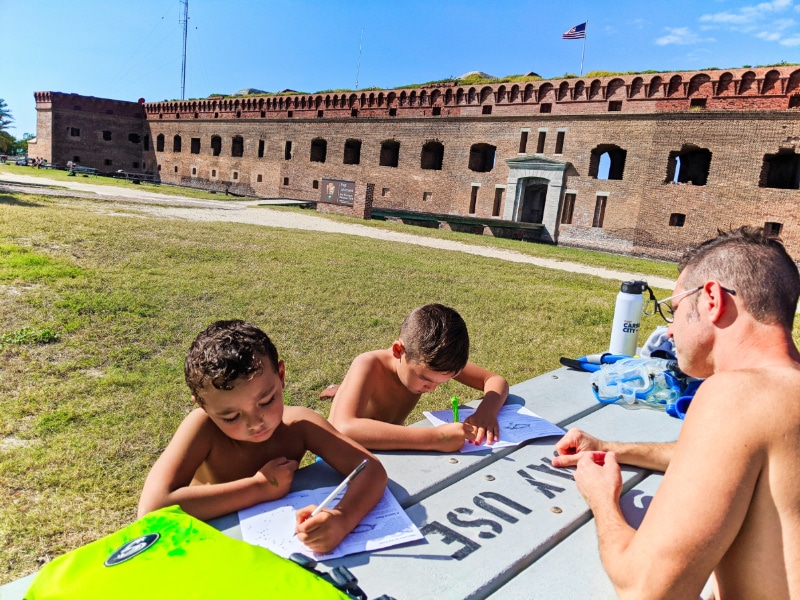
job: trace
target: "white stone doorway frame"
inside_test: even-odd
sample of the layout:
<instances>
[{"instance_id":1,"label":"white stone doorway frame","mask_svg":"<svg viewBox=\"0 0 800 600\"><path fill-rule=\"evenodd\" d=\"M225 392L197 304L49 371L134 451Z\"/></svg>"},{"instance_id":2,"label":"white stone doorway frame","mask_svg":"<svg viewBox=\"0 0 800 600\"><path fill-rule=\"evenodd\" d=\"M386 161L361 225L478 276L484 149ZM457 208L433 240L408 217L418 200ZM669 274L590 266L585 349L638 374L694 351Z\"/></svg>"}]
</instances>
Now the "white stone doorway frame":
<instances>
[{"instance_id":1,"label":"white stone doorway frame","mask_svg":"<svg viewBox=\"0 0 800 600\"><path fill-rule=\"evenodd\" d=\"M514 201L506 203L503 219L520 222L525 190L528 185L547 185L547 191L542 222L544 229L542 233L541 241L556 243L558 236L558 218L560 213L564 187L565 172L568 166L567 162L547 158L539 155L510 158L505 160L509 168L506 197Z\"/></svg>"}]
</instances>

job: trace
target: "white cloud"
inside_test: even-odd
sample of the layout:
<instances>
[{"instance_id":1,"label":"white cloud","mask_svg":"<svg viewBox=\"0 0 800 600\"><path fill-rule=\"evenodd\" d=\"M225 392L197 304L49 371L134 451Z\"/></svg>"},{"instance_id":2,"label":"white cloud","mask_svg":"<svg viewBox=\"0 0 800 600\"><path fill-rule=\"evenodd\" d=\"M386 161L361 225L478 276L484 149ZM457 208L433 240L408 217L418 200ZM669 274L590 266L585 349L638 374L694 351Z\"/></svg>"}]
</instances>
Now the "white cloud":
<instances>
[{"instance_id":1,"label":"white cloud","mask_svg":"<svg viewBox=\"0 0 800 600\"><path fill-rule=\"evenodd\" d=\"M786 18L782 19L776 19L772 24L772 28L777 30L782 31L791 27L795 26L795 20L790 18Z\"/></svg>"},{"instance_id":2,"label":"white cloud","mask_svg":"<svg viewBox=\"0 0 800 600\"><path fill-rule=\"evenodd\" d=\"M796 35L796 36L783 39L778 43L781 45L791 47L800 46L800 36Z\"/></svg>"},{"instance_id":3,"label":"white cloud","mask_svg":"<svg viewBox=\"0 0 800 600\"><path fill-rule=\"evenodd\" d=\"M668 27L664 29L669 33L662 37L659 38L654 42L658 45L668 45L672 44L679 45L689 45L709 41L714 41L714 38L702 38L687 27L671 28Z\"/></svg>"},{"instance_id":4,"label":"white cloud","mask_svg":"<svg viewBox=\"0 0 800 600\"><path fill-rule=\"evenodd\" d=\"M753 25L773 14L782 12L789 8L793 8L793 0L772 0L774 1L760 3L756 5L741 7L738 12L733 12L727 11L711 14L702 15L699 20L702 23L710 23L719 25L738 26L744 26Z\"/></svg>"},{"instance_id":5,"label":"white cloud","mask_svg":"<svg viewBox=\"0 0 800 600\"><path fill-rule=\"evenodd\" d=\"M790 46L799 45L796 41L798 34L791 30L796 27L796 21L788 15L780 16L788 10L800 11L800 5L795 6L794 0L774 0L741 7L735 11L726 11L702 15L699 19L701 31L718 28L751 35L760 40ZM784 41L784 35L788 36Z\"/></svg>"}]
</instances>

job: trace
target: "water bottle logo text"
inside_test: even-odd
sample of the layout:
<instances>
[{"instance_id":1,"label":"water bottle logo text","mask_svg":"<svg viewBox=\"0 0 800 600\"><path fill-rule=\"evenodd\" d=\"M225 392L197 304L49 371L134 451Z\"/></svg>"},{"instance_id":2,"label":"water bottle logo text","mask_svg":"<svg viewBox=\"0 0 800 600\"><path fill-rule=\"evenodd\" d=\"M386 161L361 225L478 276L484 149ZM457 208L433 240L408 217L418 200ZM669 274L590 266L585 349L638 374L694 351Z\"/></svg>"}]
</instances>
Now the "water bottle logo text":
<instances>
[{"instance_id":1,"label":"water bottle logo text","mask_svg":"<svg viewBox=\"0 0 800 600\"><path fill-rule=\"evenodd\" d=\"M627 320L623 324L623 333L637 333L640 326L639 323Z\"/></svg>"}]
</instances>

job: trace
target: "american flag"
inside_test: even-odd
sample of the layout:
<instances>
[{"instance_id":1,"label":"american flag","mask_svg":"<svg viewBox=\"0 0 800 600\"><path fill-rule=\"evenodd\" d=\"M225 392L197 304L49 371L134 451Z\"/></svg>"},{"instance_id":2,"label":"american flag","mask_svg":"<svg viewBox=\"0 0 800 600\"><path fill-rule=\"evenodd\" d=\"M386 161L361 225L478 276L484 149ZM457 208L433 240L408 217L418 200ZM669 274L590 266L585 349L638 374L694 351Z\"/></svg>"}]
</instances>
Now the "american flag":
<instances>
[{"instance_id":1,"label":"american flag","mask_svg":"<svg viewBox=\"0 0 800 600\"><path fill-rule=\"evenodd\" d=\"M586 37L586 22L575 26L570 29L562 35L562 39L582 39Z\"/></svg>"}]
</instances>

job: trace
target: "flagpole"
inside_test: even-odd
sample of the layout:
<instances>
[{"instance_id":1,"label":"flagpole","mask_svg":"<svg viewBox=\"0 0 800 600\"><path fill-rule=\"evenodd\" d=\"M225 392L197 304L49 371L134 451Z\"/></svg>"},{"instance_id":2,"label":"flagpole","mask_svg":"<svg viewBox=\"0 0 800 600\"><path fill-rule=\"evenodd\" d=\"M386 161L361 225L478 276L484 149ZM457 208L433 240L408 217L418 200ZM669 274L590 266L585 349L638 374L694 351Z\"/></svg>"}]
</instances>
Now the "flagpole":
<instances>
[{"instance_id":1,"label":"flagpole","mask_svg":"<svg viewBox=\"0 0 800 600\"><path fill-rule=\"evenodd\" d=\"M588 18L585 23L584 34L584 41L583 45L581 61L580 66L580 75L582 78L582 74L584 61L586 42L586 38L588 33Z\"/></svg>"}]
</instances>

